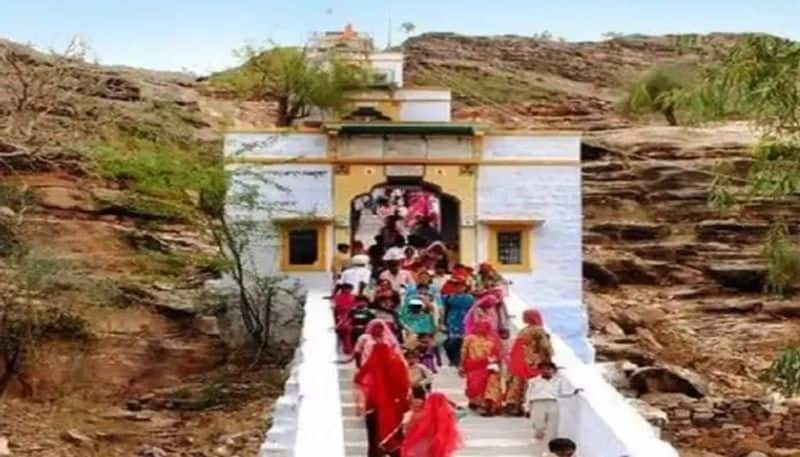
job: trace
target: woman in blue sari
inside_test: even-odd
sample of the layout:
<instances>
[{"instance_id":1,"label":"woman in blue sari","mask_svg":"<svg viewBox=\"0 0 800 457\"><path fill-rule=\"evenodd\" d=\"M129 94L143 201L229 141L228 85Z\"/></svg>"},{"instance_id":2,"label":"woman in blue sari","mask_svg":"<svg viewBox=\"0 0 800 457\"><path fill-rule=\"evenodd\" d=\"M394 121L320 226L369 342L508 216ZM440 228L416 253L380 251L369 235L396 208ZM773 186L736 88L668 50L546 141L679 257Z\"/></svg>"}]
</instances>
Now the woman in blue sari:
<instances>
[{"instance_id":1,"label":"woman in blue sari","mask_svg":"<svg viewBox=\"0 0 800 457\"><path fill-rule=\"evenodd\" d=\"M474 303L474 297L467 290L467 286L465 280L459 276L449 279L454 292L453 294L445 296L444 301L444 325L446 330L447 338L444 344L444 348L451 366L460 366L462 345L465 333L464 321L467 314Z\"/></svg>"}]
</instances>

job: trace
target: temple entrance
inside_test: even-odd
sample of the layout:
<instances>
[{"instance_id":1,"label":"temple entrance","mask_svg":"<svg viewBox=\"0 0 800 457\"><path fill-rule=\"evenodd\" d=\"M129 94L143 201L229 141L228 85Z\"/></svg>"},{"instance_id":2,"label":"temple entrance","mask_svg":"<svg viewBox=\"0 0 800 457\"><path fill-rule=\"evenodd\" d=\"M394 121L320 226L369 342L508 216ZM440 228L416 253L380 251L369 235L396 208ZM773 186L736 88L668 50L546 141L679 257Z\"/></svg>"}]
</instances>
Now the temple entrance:
<instances>
[{"instance_id":1,"label":"temple entrance","mask_svg":"<svg viewBox=\"0 0 800 457\"><path fill-rule=\"evenodd\" d=\"M419 249L426 248L432 243L439 241L443 243L454 252L459 253L460 204L456 197L442 192L439 187L418 179L389 178L387 182L373 187L369 192L356 196L351 203L351 242L360 241L367 250L376 245L380 251L385 251L392 247L409 245Z\"/></svg>"}]
</instances>

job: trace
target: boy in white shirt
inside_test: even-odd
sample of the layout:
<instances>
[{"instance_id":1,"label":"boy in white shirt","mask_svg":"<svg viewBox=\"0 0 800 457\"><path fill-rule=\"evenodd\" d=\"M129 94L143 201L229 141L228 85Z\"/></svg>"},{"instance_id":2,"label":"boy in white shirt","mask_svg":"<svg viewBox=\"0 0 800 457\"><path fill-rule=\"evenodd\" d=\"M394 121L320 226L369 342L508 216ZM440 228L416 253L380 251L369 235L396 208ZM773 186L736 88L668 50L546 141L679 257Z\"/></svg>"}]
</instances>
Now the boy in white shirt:
<instances>
[{"instance_id":1,"label":"boy in white shirt","mask_svg":"<svg viewBox=\"0 0 800 457\"><path fill-rule=\"evenodd\" d=\"M545 362L539 365L541 375L530 379L527 386L525 405L530 417L534 431L534 441L538 451L535 455L541 456L547 448L547 444L557 436L559 418L558 399L571 397L579 393L581 389L570 389L564 379L557 374L557 367L551 362Z\"/></svg>"},{"instance_id":2,"label":"boy in white shirt","mask_svg":"<svg viewBox=\"0 0 800 457\"><path fill-rule=\"evenodd\" d=\"M566 438L555 438L548 443L549 452L544 455L544 457L575 457L577 450L575 443L571 440Z\"/></svg>"}]
</instances>

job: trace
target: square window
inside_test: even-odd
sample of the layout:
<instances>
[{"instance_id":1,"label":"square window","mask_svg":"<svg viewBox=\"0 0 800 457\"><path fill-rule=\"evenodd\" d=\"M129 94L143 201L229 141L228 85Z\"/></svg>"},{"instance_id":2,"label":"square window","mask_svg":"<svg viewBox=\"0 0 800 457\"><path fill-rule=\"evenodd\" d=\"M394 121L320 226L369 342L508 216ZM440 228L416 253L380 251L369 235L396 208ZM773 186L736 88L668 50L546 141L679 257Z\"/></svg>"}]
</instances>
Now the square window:
<instances>
[{"instance_id":1,"label":"square window","mask_svg":"<svg viewBox=\"0 0 800 457\"><path fill-rule=\"evenodd\" d=\"M522 233L518 231L502 231L497 233L497 258L499 263L503 265L522 265Z\"/></svg>"},{"instance_id":2,"label":"square window","mask_svg":"<svg viewBox=\"0 0 800 457\"><path fill-rule=\"evenodd\" d=\"M499 271L514 272L532 272L531 247L531 239L533 231L533 225L513 224L487 224L488 235L487 240L487 253L488 261L497 267Z\"/></svg>"},{"instance_id":3,"label":"square window","mask_svg":"<svg viewBox=\"0 0 800 457\"><path fill-rule=\"evenodd\" d=\"M290 231L288 236L289 264L294 265L312 265L316 264L319 258L318 245L318 229L300 229Z\"/></svg>"},{"instance_id":4,"label":"square window","mask_svg":"<svg viewBox=\"0 0 800 457\"><path fill-rule=\"evenodd\" d=\"M279 223L280 241L280 265L282 271L324 271L326 267L325 257L326 247L325 239L326 227L324 223L311 223L288 221L283 221Z\"/></svg>"}]
</instances>

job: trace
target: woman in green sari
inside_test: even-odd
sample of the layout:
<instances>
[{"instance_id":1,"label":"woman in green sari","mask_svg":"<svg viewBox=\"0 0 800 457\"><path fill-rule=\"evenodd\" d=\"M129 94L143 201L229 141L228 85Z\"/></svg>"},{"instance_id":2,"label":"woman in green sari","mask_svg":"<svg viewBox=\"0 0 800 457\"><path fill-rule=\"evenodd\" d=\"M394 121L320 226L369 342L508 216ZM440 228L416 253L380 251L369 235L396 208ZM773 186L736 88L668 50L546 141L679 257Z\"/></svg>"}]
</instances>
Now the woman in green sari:
<instances>
[{"instance_id":1,"label":"woman in green sari","mask_svg":"<svg viewBox=\"0 0 800 457\"><path fill-rule=\"evenodd\" d=\"M413 297L405 302L400 312L400 322L403 327L409 334L412 340L418 335L423 334L435 334L437 329L436 322L434 304L430 303L425 303L421 298Z\"/></svg>"}]
</instances>

